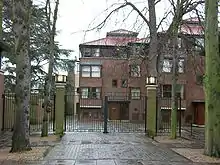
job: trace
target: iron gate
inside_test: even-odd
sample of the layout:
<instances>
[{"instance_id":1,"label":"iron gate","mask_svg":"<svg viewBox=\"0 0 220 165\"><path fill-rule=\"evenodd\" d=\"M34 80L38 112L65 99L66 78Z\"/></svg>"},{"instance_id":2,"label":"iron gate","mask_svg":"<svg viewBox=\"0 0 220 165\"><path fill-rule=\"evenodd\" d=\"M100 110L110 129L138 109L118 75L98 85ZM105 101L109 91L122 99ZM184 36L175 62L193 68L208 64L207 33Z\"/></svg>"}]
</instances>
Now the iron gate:
<instances>
[{"instance_id":1,"label":"iron gate","mask_svg":"<svg viewBox=\"0 0 220 165\"><path fill-rule=\"evenodd\" d=\"M107 96L103 98L97 99L91 99L83 96L79 94L69 95L65 94L65 131L68 132L122 132L126 133L131 132L138 132L142 133L146 132L146 112L147 114L146 105L146 96L138 96L134 99L131 99L130 95L122 96Z\"/></svg>"},{"instance_id":2,"label":"iron gate","mask_svg":"<svg viewBox=\"0 0 220 165\"><path fill-rule=\"evenodd\" d=\"M30 120L30 133L37 132L41 132L43 119L44 109L43 111L42 105L44 101L44 93L34 91L36 92L32 92L31 94L30 103L30 114L29 112ZM2 107L3 111L2 120L2 131L13 131L13 129L15 121L16 114L15 99L15 93L6 93L2 95ZM49 132L53 132L55 128L55 95L53 95L52 97L51 95L52 105L51 111L48 115L48 119L49 121L48 130Z\"/></svg>"}]
</instances>

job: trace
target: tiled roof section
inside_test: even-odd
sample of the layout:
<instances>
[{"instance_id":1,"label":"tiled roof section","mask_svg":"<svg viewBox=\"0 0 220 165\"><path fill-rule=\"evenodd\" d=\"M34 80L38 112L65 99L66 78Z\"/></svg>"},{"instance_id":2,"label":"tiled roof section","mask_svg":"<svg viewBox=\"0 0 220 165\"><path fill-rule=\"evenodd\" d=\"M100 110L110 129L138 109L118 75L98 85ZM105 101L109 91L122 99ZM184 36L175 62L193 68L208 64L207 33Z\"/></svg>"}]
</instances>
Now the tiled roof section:
<instances>
[{"instance_id":1,"label":"tiled roof section","mask_svg":"<svg viewBox=\"0 0 220 165\"><path fill-rule=\"evenodd\" d=\"M92 45L107 46L121 46L125 45L130 42L133 42L138 41L138 38L132 37L108 37L100 39L97 40L84 43L81 45Z\"/></svg>"},{"instance_id":2,"label":"tiled roof section","mask_svg":"<svg viewBox=\"0 0 220 165\"><path fill-rule=\"evenodd\" d=\"M138 34L137 32L130 31L123 29L119 29L117 30L116 30L108 32L105 38L103 38L96 40L88 42L86 42L80 45L89 45L110 46L122 46L127 44L131 42L135 42L141 40L137 38Z\"/></svg>"},{"instance_id":3,"label":"tiled roof section","mask_svg":"<svg viewBox=\"0 0 220 165\"><path fill-rule=\"evenodd\" d=\"M183 20L183 24L181 26L180 32L184 34L199 35L200 35L204 34L204 30L200 23L200 21L198 17L194 17L190 18Z\"/></svg>"}]
</instances>

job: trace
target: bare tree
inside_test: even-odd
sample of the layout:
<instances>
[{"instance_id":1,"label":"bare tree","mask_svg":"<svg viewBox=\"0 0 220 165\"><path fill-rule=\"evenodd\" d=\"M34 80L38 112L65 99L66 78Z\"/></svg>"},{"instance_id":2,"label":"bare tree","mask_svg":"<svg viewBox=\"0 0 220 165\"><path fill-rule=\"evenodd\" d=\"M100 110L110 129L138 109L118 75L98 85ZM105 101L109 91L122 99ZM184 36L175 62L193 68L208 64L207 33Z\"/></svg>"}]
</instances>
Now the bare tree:
<instances>
[{"instance_id":1,"label":"bare tree","mask_svg":"<svg viewBox=\"0 0 220 165\"><path fill-rule=\"evenodd\" d=\"M55 42L56 26L57 18L58 14L59 0L56 0L55 6L53 14L53 19L51 19L52 13L51 5L51 1L49 0L46 1L46 7L45 5L47 19L48 25L48 29L50 36L48 43L49 47L50 54L49 59L49 64L48 71L45 82L45 88L44 107L44 113L42 129L41 135L42 137L47 136L48 136L48 113L50 113L52 104L51 97L51 93L52 85L51 87L53 75L54 61L55 46ZM52 21L52 26L51 24Z\"/></svg>"}]
</instances>

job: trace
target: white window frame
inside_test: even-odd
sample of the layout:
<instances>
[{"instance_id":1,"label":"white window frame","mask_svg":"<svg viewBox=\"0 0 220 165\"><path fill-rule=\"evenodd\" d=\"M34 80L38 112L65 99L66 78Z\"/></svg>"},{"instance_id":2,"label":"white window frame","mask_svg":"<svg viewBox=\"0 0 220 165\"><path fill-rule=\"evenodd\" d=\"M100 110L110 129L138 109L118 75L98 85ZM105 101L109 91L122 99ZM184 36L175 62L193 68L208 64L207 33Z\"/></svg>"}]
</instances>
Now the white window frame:
<instances>
[{"instance_id":1,"label":"white window frame","mask_svg":"<svg viewBox=\"0 0 220 165\"><path fill-rule=\"evenodd\" d=\"M92 77L97 78L101 77L101 66L97 65L82 65L81 68L81 76L84 77Z\"/></svg>"},{"instance_id":2,"label":"white window frame","mask_svg":"<svg viewBox=\"0 0 220 165\"><path fill-rule=\"evenodd\" d=\"M163 63L162 70L164 73L172 73L173 62L172 59L164 59ZM178 60L178 73L184 73L185 67L185 60L182 58Z\"/></svg>"},{"instance_id":3,"label":"white window frame","mask_svg":"<svg viewBox=\"0 0 220 165\"><path fill-rule=\"evenodd\" d=\"M141 95L141 91L140 88L131 88L131 99L134 100L139 100Z\"/></svg>"},{"instance_id":4,"label":"white window frame","mask_svg":"<svg viewBox=\"0 0 220 165\"><path fill-rule=\"evenodd\" d=\"M82 88L81 89L81 98L86 99L90 98L89 97L89 88L84 87Z\"/></svg>"},{"instance_id":5,"label":"white window frame","mask_svg":"<svg viewBox=\"0 0 220 165\"><path fill-rule=\"evenodd\" d=\"M83 65L82 67L81 65L81 76L84 77L90 77L91 75L91 67L87 65Z\"/></svg>"},{"instance_id":6,"label":"white window frame","mask_svg":"<svg viewBox=\"0 0 220 165\"><path fill-rule=\"evenodd\" d=\"M101 89L98 87L81 87L81 98L84 99L100 99L101 97ZM95 88L95 92L90 91L92 90L90 89ZM94 97L93 93L95 93L96 97Z\"/></svg>"},{"instance_id":7,"label":"white window frame","mask_svg":"<svg viewBox=\"0 0 220 165\"><path fill-rule=\"evenodd\" d=\"M101 77L101 66L91 66L91 77Z\"/></svg>"}]
</instances>

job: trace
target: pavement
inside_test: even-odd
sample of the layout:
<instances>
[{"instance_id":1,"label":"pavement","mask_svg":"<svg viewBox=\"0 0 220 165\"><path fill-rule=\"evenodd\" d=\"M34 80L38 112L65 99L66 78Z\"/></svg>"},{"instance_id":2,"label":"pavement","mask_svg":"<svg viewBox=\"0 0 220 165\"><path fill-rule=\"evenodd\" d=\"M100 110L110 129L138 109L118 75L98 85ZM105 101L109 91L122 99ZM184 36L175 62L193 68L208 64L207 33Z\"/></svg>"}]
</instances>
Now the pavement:
<instances>
[{"instance_id":1,"label":"pavement","mask_svg":"<svg viewBox=\"0 0 220 165\"><path fill-rule=\"evenodd\" d=\"M36 162L28 162L25 164L34 165L208 165L206 164L198 163L194 163L187 159L177 154L173 151L167 147L161 146L157 143L143 134L133 133L113 133L109 134L97 133L87 133L84 132L80 133L68 133L64 136L59 144L54 147L42 161Z\"/></svg>"}]
</instances>

